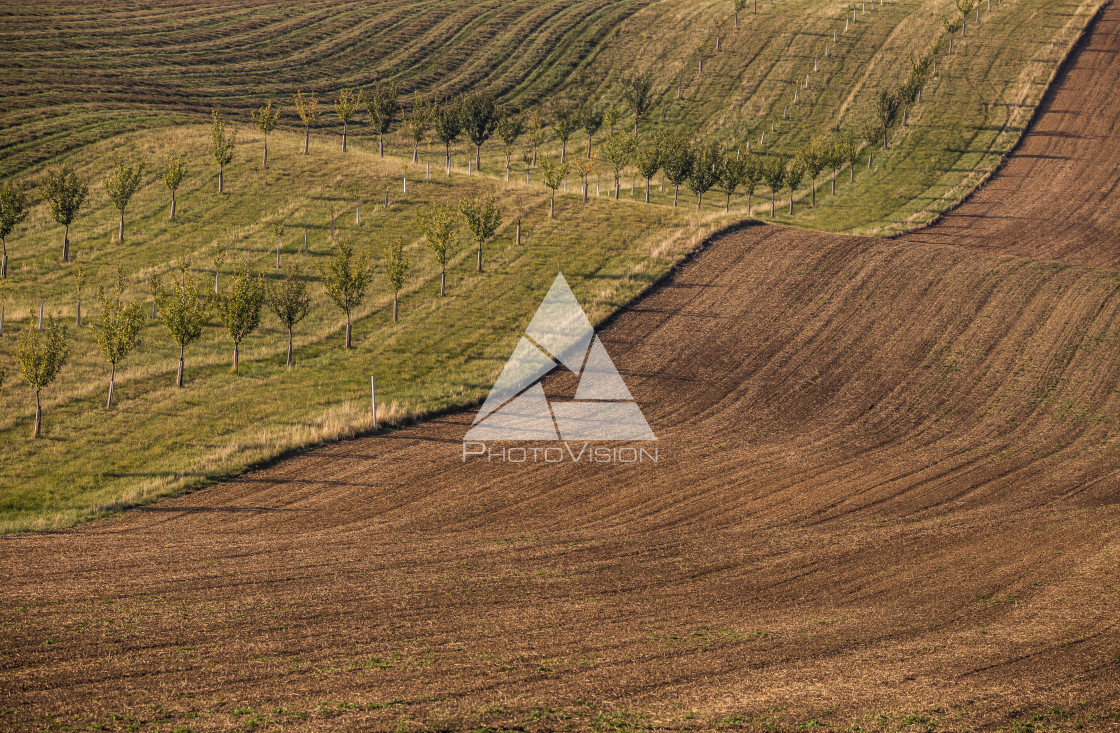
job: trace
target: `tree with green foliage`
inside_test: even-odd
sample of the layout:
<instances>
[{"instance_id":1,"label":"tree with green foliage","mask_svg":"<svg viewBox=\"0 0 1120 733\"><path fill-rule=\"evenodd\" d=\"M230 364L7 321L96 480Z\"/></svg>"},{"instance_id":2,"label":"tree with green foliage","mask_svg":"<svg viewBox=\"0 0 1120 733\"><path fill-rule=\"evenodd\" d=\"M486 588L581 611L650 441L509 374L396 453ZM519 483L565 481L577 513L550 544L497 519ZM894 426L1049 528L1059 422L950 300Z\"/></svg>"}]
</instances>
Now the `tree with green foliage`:
<instances>
[{"instance_id":1,"label":"tree with green foliage","mask_svg":"<svg viewBox=\"0 0 1120 733\"><path fill-rule=\"evenodd\" d=\"M603 124L607 129L609 131L613 131L616 127L621 118L621 112L616 104L612 102L606 108L603 113Z\"/></svg>"},{"instance_id":2,"label":"tree with green foliage","mask_svg":"<svg viewBox=\"0 0 1120 733\"><path fill-rule=\"evenodd\" d=\"M687 182L689 187L698 197L698 212L701 208L703 195L719 182L721 176L722 156L718 144L713 141L696 145L694 149L693 163Z\"/></svg>"},{"instance_id":3,"label":"tree with green foliage","mask_svg":"<svg viewBox=\"0 0 1120 733\"><path fill-rule=\"evenodd\" d=\"M806 173L808 153L805 149L801 149L793 158L790 162L785 175L785 184L790 192L790 197L789 214L792 216L794 212L794 195Z\"/></svg>"},{"instance_id":4,"label":"tree with green foliage","mask_svg":"<svg viewBox=\"0 0 1120 733\"><path fill-rule=\"evenodd\" d=\"M928 53L918 56L911 55L908 60L909 72L906 80L899 88L896 94L902 106L902 125L907 126L909 109L912 105L920 103L922 91L929 77L933 59Z\"/></svg>"},{"instance_id":5,"label":"tree with green foliage","mask_svg":"<svg viewBox=\"0 0 1120 733\"><path fill-rule=\"evenodd\" d=\"M502 222L502 216L494 197L486 198L477 197L473 199L461 199L458 205L459 210L465 221L468 229L477 246L477 272L482 272L482 252L483 244L491 239L496 233Z\"/></svg>"},{"instance_id":6,"label":"tree with green foliage","mask_svg":"<svg viewBox=\"0 0 1120 733\"><path fill-rule=\"evenodd\" d=\"M579 109L573 102L562 100L553 105L551 117L551 126L555 135L562 145L560 164L564 165L566 157L566 146L573 133L580 127Z\"/></svg>"},{"instance_id":7,"label":"tree with green foliage","mask_svg":"<svg viewBox=\"0 0 1120 733\"><path fill-rule=\"evenodd\" d=\"M480 171L481 167L480 149L493 135L500 117L498 108L492 95L486 94L471 94L462 101L462 125L467 136L476 147L475 169Z\"/></svg>"},{"instance_id":8,"label":"tree with green foliage","mask_svg":"<svg viewBox=\"0 0 1120 733\"><path fill-rule=\"evenodd\" d=\"M870 119L863 122L861 127L861 131L865 141L868 145L868 160L867 167L870 169L873 163L873 157L874 147L881 138L885 140L886 132L886 128L876 119Z\"/></svg>"},{"instance_id":9,"label":"tree with green foliage","mask_svg":"<svg viewBox=\"0 0 1120 733\"><path fill-rule=\"evenodd\" d=\"M218 189L220 194L224 192L224 167L232 161L236 138L236 129L229 125L226 121L222 119L218 110L214 108L212 112L211 135L211 154L219 166Z\"/></svg>"},{"instance_id":10,"label":"tree with green foliage","mask_svg":"<svg viewBox=\"0 0 1120 733\"><path fill-rule=\"evenodd\" d=\"M594 167L595 161L593 156L588 158L580 158L575 161L575 167L577 172L581 179L582 185L582 192L584 204L588 201L588 177Z\"/></svg>"},{"instance_id":11,"label":"tree with green foliage","mask_svg":"<svg viewBox=\"0 0 1120 733\"><path fill-rule=\"evenodd\" d=\"M36 329L31 323L33 319L29 317L29 322L20 339L16 352L16 358L23 378L35 393L36 406L32 438L41 438L41 421L42 417L41 392L53 382L69 358L69 346L67 342L67 327L53 316L49 316L46 329Z\"/></svg>"},{"instance_id":12,"label":"tree with green foliage","mask_svg":"<svg viewBox=\"0 0 1120 733\"><path fill-rule=\"evenodd\" d=\"M345 349L351 349L352 323L352 313L362 303L373 272L372 258L365 251L356 251L352 245L342 240L335 243L334 255L328 264L319 268L328 297L346 315Z\"/></svg>"},{"instance_id":13,"label":"tree with green foliage","mask_svg":"<svg viewBox=\"0 0 1120 733\"><path fill-rule=\"evenodd\" d=\"M26 192L21 184L14 182L10 182L0 187L0 242L3 248L0 258L0 278L7 278L8 254L6 248L6 240L17 225L24 221L28 212Z\"/></svg>"},{"instance_id":14,"label":"tree with green foliage","mask_svg":"<svg viewBox=\"0 0 1120 733\"><path fill-rule=\"evenodd\" d=\"M63 261L68 263L70 241L68 235L70 226L76 217L89 193L88 185L84 178L67 166L48 171L41 185L43 197L49 204L52 216L57 223L64 226Z\"/></svg>"},{"instance_id":15,"label":"tree with green foliage","mask_svg":"<svg viewBox=\"0 0 1120 733\"><path fill-rule=\"evenodd\" d=\"M413 102L407 124L409 137L413 143L412 163L416 164L418 160L418 153L419 145L424 141L431 118L431 107L418 99Z\"/></svg>"},{"instance_id":16,"label":"tree with green foliage","mask_svg":"<svg viewBox=\"0 0 1120 733\"><path fill-rule=\"evenodd\" d=\"M889 128L897 118L901 104L900 98L895 90L881 90L876 97L876 102L874 111L876 120L883 131L883 139L884 149L888 149L888 136Z\"/></svg>"},{"instance_id":17,"label":"tree with green foliage","mask_svg":"<svg viewBox=\"0 0 1120 733\"><path fill-rule=\"evenodd\" d=\"M342 143L342 151L347 152L348 126L360 107L360 95L354 89L344 88L340 92L338 97L335 102L335 110L338 117L343 124Z\"/></svg>"},{"instance_id":18,"label":"tree with green foliage","mask_svg":"<svg viewBox=\"0 0 1120 733\"><path fill-rule=\"evenodd\" d=\"M739 13L745 9L748 0L733 0L734 24L735 29L738 30L739 26Z\"/></svg>"},{"instance_id":19,"label":"tree with green foliage","mask_svg":"<svg viewBox=\"0 0 1120 733\"><path fill-rule=\"evenodd\" d=\"M854 166L859 161L860 155L860 148L858 142L858 138L854 132L848 132L843 139L842 152L844 157L844 161L849 165L850 173L850 183L854 183Z\"/></svg>"},{"instance_id":20,"label":"tree with green foliage","mask_svg":"<svg viewBox=\"0 0 1120 733\"><path fill-rule=\"evenodd\" d=\"M541 165L544 178L545 184L551 191L550 202L549 219L554 218L554 205L556 192L559 189L567 175L570 164L565 162L557 162L548 157L542 159Z\"/></svg>"},{"instance_id":21,"label":"tree with green foliage","mask_svg":"<svg viewBox=\"0 0 1120 733\"><path fill-rule=\"evenodd\" d=\"M182 182L185 176L186 171L185 164L185 156L181 154L179 155L171 155L167 157L163 177L163 181L171 196L170 219L174 220L177 206L176 201L176 193Z\"/></svg>"},{"instance_id":22,"label":"tree with green foliage","mask_svg":"<svg viewBox=\"0 0 1120 733\"><path fill-rule=\"evenodd\" d=\"M450 146L457 140L463 129L464 122L463 105L461 100L437 100L433 108L432 118L433 130L438 140L445 145L446 174L450 177L451 171Z\"/></svg>"},{"instance_id":23,"label":"tree with green foliage","mask_svg":"<svg viewBox=\"0 0 1120 733\"><path fill-rule=\"evenodd\" d=\"M118 241L124 243L125 209L133 196L140 186L144 163L140 161L134 165L128 165L118 158L113 172L104 182L104 186L111 203L118 211L120 216L118 234Z\"/></svg>"},{"instance_id":24,"label":"tree with green foliage","mask_svg":"<svg viewBox=\"0 0 1120 733\"><path fill-rule=\"evenodd\" d=\"M282 280L269 282L265 288L265 301L268 307L277 317L287 331L288 339L286 366L290 369L294 364L293 337L294 328L310 312L311 300L306 281L301 272L289 269Z\"/></svg>"},{"instance_id":25,"label":"tree with green foliage","mask_svg":"<svg viewBox=\"0 0 1120 733\"><path fill-rule=\"evenodd\" d=\"M661 169L665 143L663 134L655 134L652 139L643 144L637 144L634 153L634 163L638 173L645 180L645 204L650 203L650 181L657 173Z\"/></svg>"},{"instance_id":26,"label":"tree with green foliage","mask_svg":"<svg viewBox=\"0 0 1120 733\"><path fill-rule=\"evenodd\" d=\"M962 28L962 20L954 16L947 16L942 19L943 26L945 29L949 39L948 48L948 53L950 56L953 52L953 35Z\"/></svg>"},{"instance_id":27,"label":"tree with green foliage","mask_svg":"<svg viewBox=\"0 0 1120 733\"><path fill-rule=\"evenodd\" d=\"M955 0L955 4L961 16L961 26L962 38L967 35L967 16L976 6L976 0Z\"/></svg>"},{"instance_id":28,"label":"tree with green foliage","mask_svg":"<svg viewBox=\"0 0 1120 733\"><path fill-rule=\"evenodd\" d=\"M698 78L702 78L703 74L704 60L707 47L706 41L701 41L695 46L695 50L698 60Z\"/></svg>"},{"instance_id":29,"label":"tree with green foliage","mask_svg":"<svg viewBox=\"0 0 1120 733\"><path fill-rule=\"evenodd\" d=\"M593 136L602 128L604 121L604 112L601 107L590 101L586 101L581 106L579 112L579 124L588 136L586 156L590 160L592 153Z\"/></svg>"},{"instance_id":30,"label":"tree with green foliage","mask_svg":"<svg viewBox=\"0 0 1120 733\"><path fill-rule=\"evenodd\" d=\"M115 385L115 367L140 344L140 334L144 324L142 309L138 302L122 303L120 291L113 297L108 296L102 288L98 288L98 297L101 307L101 324L93 326L99 350L111 367L106 408L112 408Z\"/></svg>"},{"instance_id":31,"label":"tree with green foliage","mask_svg":"<svg viewBox=\"0 0 1120 733\"><path fill-rule=\"evenodd\" d=\"M831 181L831 193L835 195L836 187L836 183L842 169L848 162L847 139L840 135L834 133L828 136L828 144L826 150L826 168L834 172Z\"/></svg>"},{"instance_id":32,"label":"tree with green foliage","mask_svg":"<svg viewBox=\"0 0 1120 733\"><path fill-rule=\"evenodd\" d=\"M426 245L433 253L441 268L440 287L440 296L445 295L446 266L454 255L456 250L455 223L455 217L453 211L447 206L439 204L434 204L417 212L417 227L425 239Z\"/></svg>"},{"instance_id":33,"label":"tree with green foliage","mask_svg":"<svg viewBox=\"0 0 1120 733\"><path fill-rule=\"evenodd\" d=\"M219 295L220 281L220 270L226 259L228 251L228 247L224 241L218 240L214 245L211 259L215 270L214 293L215 297Z\"/></svg>"},{"instance_id":34,"label":"tree with green foliage","mask_svg":"<svg viewBox=\"0 0 1120 733\"><path fill-rule=\"evenodd\" d=\"M395 324L398 320L398 294L404 285L406 276L410 266L409 260L404 252L404 238L399 236L384 245L382 256L382 268L393 294L392 320Z\"/></svg>"},{"instance_id":35,"label":"tree with green foliage","mask_svg":"<svg viewBox=\"0 0 1120 733\"><path fill-rule=\"evenodd\" d=\"M720 168L719 184L726 196L725 207L725 212L729 211L731 198L736 192L738 188L746 182L749 167L754 162L750 156L733 155L729 154L724 156Z\"/></svg>"},{"instance_id":36,"label":"tree with green foliage","mask_svg":"<svg viewBox=\"0 0 1120 733\"><path fill-rule=\"evenodd\" d=\"M270 135L274 132L281 114L281 107L277 106L274 110L271 99L266 105L251 112L251 117L253 122L261 133L263 137L263 167L267 169L268 163L268 140Z\"/></svg>"},{"instance_id":37,"label":"tree with green foliage","mask_svg":"<svg viewBox=\"0 0 1120 733\"><path fill-rule=\"evenodd\" d=\"M776 196L784 187L786 179L786 172L787 158L779 154L774 154L768 158L762 167L762 175L771 193L771 217L775 218Z\"/></svg>"},{"instance_id":38,"label":"tree with green foliage","mask_svg":"<svg viewBox=\"0 0 1120 733\"><path fill-rule=\"evenodd\" d=\"M396 124L396 119L400 110L399 95L399 84L395 82L384 82L378 84L369 95L362 93L362 99L373 128L379 134L379 156L384 158L384 136L392 132Z\"/></svg>"},{"instance_id":39,"label":"tree with green foliage","mask_svg":"<svg viewBox=\"0 0 1120 733\"><path fill-rule=\"evenodd\" d=\"M633 132L637 135L639 121L652 104L653 74L650 69L644 72L627 75L623 80L623 98L635 115Z\"/></svg>"},{"instance_id":40,"label":"tree with green foliage","mask_svg":"<svg viewBox=\"0 0 1120 733\"><path fill-rule=\"evenodd\" d=\"M663 148L662 161L662 166L666 179L674 185L674 207L677 207L679 187L687 181L692 170L694 156L692 144L687 137L681 133L677 132L666 136Z\"/></svg>"},{"instance_id":41,"label":"tree with green foliage","mask_svg":"<svg viewBox=\"0 0 1120 733\"><path fill-rule=\"evenodd\" d=\"M310 127L315 124L320 114L318 97L313 95L304 96L301 91L297 91L293 98L297 113L303 123L305 130L305 137L303 151L304 155L307 155L309 151L309 137Z\"/></svg>"},{"instance_id":42,"label":"tree with green foliage","mask_svg":"<svg viewBox=\"0 0 1120 733\"><path fill-rule=\"evenodd\" d=\"M286 226L282 220L274 221L270 226L271 230L276 240L276 269L280 269L280 259L282 244L282 239L286 230Z\"/></svg>"},{"instance_id":43,"label":"tree with green foliage","mask_svg":"<svg viewBox=\"0 0 1120 733\"><path fill-rule=\"evenodd\" d=\"M239 369L239 344L258 327L265 296L265 290L260 276L255 274L247 265L240 273L236 273L227 290L226 294L218 298L216 304L219 318L225 327L234 347L232 368L235 373Z\"/></svg>"},{"instance_id":44,"label":"tree with green foliage","mask_svg":"<svg viewBox=\"0 0 1120 733\"><path fill-rule=\"evenodd\" d=\"M523 124L521 115L507 112L502 114L497 124L496 131L499 138L503 144L505 156L505 165L506 181L509 180L512 153L517 140L523 130Z\"/></svg>"},{"instance_id":45,"label":"tree with green foliage","mask_svg":"<svg viewBox=\"0 0 1120 733\"><path fill-rule=\"evenodd\" d=\"M743 187L748 199L747 204L747 214L751 216L752 200L758 185L763 180L764 170L764 164L762 160L752 152L748 151L744 158L747 162Z\"/></svg>"},{"instance_id":46,"label":"tree with green foliage","mask_svg":"<svg viewBox=\"0 0 1120 733\"><path fill-rule=\"evenodd\" d=\"M182 388L184 379L185 355L185 348L200 338L210 305L207 299L201 296L201 282L191 276L188 264L184 263L177 267L180 271L180 279L174 282L168 290L161 290L159 297L159 313L173 340L180 348L176 381L176 388Z\"/></svg>"},{"instance_id":47,"label":"tree with green foliage","mask_svg":"<svg viewBox=\"0 0 1120 733\"><path fill-rule=\"evenodd\" d=\"M815 206L815 189L816 179L829 164L829 147L831 143L828 137L817 135L810 139L809 143L801 152L801 159L804 165L805 173L811 178L811 206Z\"/></svg>"},{"instance_id":48,"label":"tree with green foliage","mask_svg":"<svg viewBox=\"0 0 1120 733\"><path fill-rule=\"evenodd\" d=\"M530 114L527 126L526 137L531 150L531 161L530 165L535 167L537 164L538 150L544 138L544 122L539 112L535 111Z\"/></svg>"},{"instance_id":49,"label":"tree with green foliage","mask_svg":"<svg viewBox=\"0 0 1120 733\"><path fill-rule=\"evenodd\" d=\"M631 163L636 145L636 134L617 130L610 130L607 135L605 140L601 147L603 157L610 165L613 171L615 200L619 200L620 190L620 181L622 170Z\"/></svg>"}]
</instances>

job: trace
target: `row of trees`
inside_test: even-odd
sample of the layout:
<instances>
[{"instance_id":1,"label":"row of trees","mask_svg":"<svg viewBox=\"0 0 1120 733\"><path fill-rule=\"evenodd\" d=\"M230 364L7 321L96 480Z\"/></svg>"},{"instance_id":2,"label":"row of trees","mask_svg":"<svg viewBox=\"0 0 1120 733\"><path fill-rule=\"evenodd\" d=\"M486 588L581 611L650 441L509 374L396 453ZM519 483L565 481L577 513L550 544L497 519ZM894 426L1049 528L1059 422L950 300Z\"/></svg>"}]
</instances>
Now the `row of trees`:
<instances>
[{"instance_id":1,"label":"row of trees","mask_svg":"<svg viewBox=\"0 0 1120 733\"><path fill-rule=\"evenodd\" d=\"M311 311L311 296L306 275L297 268L288 270L280 279L266 279L248 264L235 273L222 293L216 276L213 292L192 274L188 261L176 266L177 275L166 288L157 272L147 279L152 299L151 318L159 317L179 351L175 386L183 387L186 349L200 339L211 316L217 316L233 346L232 371L238 371L240 344L259 327L265 307L273 314L287 334L286 366L294 366L294 329ZM440 297L446 293L446 268L458 250L460 218L477 249L476 268L483 270L483 245L494 237L503 220L494 198L461 199L457 210L436 203L417 212L416 227L440 267ZM45 325L41 314L37 325L32 313L15 352L20 374L35 393L36 403L33 437L41 437L41 392L56 379L70 355L67 327L59 317L48 315ZM125 281L119 266L115 291L111 294L99 287L100 321L92 324L99 351L110 367L106 408L113 406L116 367L140 345L145 320L140 302L124 300ZM364 300L378 268L371 254L343 241L336 241L332 258L318 269L326 296L346 317L344 348L352 347L352 317ZM392 296L392 321L398 321L398 297L411 267L403 238L399 237L383 245L379 264ZM84 274L79 272L78 297ZM7 373L0 370L0 385ZM78 326L82 324L79 305Z\"/></svg>"}]
</instances>

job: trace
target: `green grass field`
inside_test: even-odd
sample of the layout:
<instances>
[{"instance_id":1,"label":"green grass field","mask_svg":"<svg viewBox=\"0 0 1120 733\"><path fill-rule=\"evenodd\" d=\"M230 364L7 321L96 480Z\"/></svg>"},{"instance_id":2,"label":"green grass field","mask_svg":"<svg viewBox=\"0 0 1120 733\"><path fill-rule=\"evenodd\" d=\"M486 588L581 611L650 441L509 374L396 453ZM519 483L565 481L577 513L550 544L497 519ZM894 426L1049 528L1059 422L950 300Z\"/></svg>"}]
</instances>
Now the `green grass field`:
<instances>
[{"instance_id":1,"label":"green grass field","mask_svg":"<svg viewBox=\"0 0 1120 733\"><path fill-rule=\"evenodd\" d=\"M1 171L7 179L36 182L47 165L70 163L91 179L91 200L72 228L72 250L89 275L82 297L87 318L96 321L95 288L113 283L118 265L129 279L127 297L149 303L144 282L151 271L168 272L182 258L211 280L214 243L231 244L224 274L247 258L270 276L276 273L272 221L286 221L283 264L300 264L313 282L314 309L296 333L296 370L283 368L285 342L273 318L243 344L240 374L230 373L231 344L215 320L187 354L187 388L174 389L176 350L160 321L149 322L141 349L118 372L117 405L103 409L108 373L89 330L72 328L72 360L45 396L45 440L29 441L34 395L12 374L18 333L40 301L72 323L76 264L61 264L61 231L34 192L32 213L10 238L0 365L10 371L0 412L0 531L59 526L199 485L308 444L354 434L369 427L368 375L377 375L384 414L398 421L469 403L483 397L556 271L563 271L595 322L637 295L708 234L749 214L741 194L725 216L723 195L713 190L699 213L686 190L676 210L656 179L652 206L643 205L628 171L621 202L609 201L610 176L602 166L591 176L592 202L582 203L574 176L551 222L538 169L527 186L519 149L510 184L500 174L504 159L495 143L484 149L483 175L465 176L467 145L455 146L455 174L447 180L438 142L422 151L433 168L429 183L402 133L390 135L384 160L364 125L351 128L351 151L342 155L332 114L325 114L306 158L291 110L271 144L271 168L261 171L259 134L243 124L225 195L217 194L204 117L213 103L244 123L250 108L303 88L329 97L341 86L366 85L379 77L398 77L407 93L492 88L508 103L529 108L564 95L616 100L625 73L652 68L658 77L656 105L641 123L642 133L676 125L727 144L791 152L817 132L855 127L878 89L900 82L908 57L942 35L943 0L875 2L843 33L844 2L763 1L733 29L729 1L447 3L275 5L191 3L173 11L123 2L102 13L78 5L0 8ZM1016 141L1058 63L1100 2L1096 0L996 2L940 62L922 103L851 185L844 170L834 196L822 177L815 209L807 207L808 181L792 218L779 209L778 221L819 229L886 235L928 222L982 180ZM375 252L392 236L404 235L413 264L397 325L389 324L387 287L380 278L355 325L356 349L342 350L343 316L328 303L313 267L328 257L329 208L337 207L339 235ZM482 193L499 197L506 220L479 276L466 241L451 271L448 297L437 298L438 271L417 238L414 219L418 206ZM143 187L128 209L126 243L116 243L116 217L101 184L118 154L148 162ZM171 152L186 152L191 167L172 223L157 168ZM759 188L753 214L769 216L768 191ZM704 73L698 78L695 46L708 44ZM523 246L512 246L512 221L523 219ZM296 255L306 225L313 252ZM574 155L588 142L581 131L568 146ZM362 201L363 226L354 225L354 206Z\"/></svg>"}]
</instances>

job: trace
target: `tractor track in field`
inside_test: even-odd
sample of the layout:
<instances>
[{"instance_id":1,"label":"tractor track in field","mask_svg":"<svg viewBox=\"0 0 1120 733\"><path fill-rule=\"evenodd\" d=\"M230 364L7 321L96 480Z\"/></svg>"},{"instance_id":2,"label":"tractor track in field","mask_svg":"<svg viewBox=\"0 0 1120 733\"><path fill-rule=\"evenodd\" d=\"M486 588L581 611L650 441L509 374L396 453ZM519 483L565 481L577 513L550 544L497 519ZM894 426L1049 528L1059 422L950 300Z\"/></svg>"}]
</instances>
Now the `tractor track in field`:
<instances>
[{"instance_id":1,"label":"tractor track in field","mask_svg":"<svg viewBox=\"0 0 1120 733\"><path fill-rule=\"evenodd\" d=\"M817 718L825 728L913 714L938 721L940 730L1000 728L1060 709L1089 730L1111 730L1120 714L1120 427L1120 98L1120 6L1106 8L1063 68L1014 154L987 184L936 225L895 240L877 240L758 225L726 233L609 322L600 335L658 437L657 465L463 462L460 445L474 413L453 414L384 435L329 445L214 487L71 530L2 537L0 727L165 725L228 729L256 716L297 729L393 728L403 718L453 730L487 725L542 729L614 724L685 728L689 711L698 711L694 729L767 720L784 730ZM546 393L570 396L576 381L567 373L547 377Z\"/></svg>"}]
</instances>

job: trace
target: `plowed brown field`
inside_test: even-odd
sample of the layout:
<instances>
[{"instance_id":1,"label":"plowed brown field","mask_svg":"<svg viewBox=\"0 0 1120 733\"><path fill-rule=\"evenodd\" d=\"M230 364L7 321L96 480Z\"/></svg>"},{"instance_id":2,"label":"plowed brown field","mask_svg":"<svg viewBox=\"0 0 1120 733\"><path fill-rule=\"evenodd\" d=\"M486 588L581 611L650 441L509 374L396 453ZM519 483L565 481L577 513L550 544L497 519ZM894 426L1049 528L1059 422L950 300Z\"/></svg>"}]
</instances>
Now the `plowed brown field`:
<instances>
[{"instance_id":1,"label":"plowed brown field","mask_svg":"<svg viewBox=\"0 0 1120 733\"><path fill-rule=\"evenodd\" d=\"M1111 729L1120 722L1120 275L1116 270L1120 109L1120 6L1106 10L1068 63L1017 153L985 188L938 225L902 240L873 240L754 225L720 236L600 333L659 439L657 464L462 462L461 440L474 415L453 415L397 432L323 448L220 486L68 531L2 538L0 726L211 728L281 725L299 729L464 729L827 728L872 730ZM547 379L547 393L571 393L570 374Z\"/></svg>"}]
</instances>

